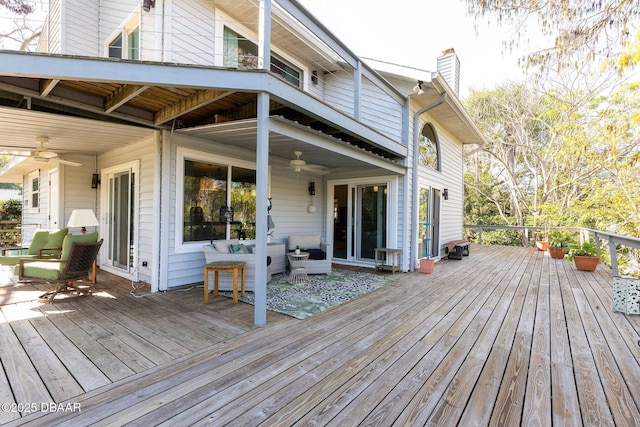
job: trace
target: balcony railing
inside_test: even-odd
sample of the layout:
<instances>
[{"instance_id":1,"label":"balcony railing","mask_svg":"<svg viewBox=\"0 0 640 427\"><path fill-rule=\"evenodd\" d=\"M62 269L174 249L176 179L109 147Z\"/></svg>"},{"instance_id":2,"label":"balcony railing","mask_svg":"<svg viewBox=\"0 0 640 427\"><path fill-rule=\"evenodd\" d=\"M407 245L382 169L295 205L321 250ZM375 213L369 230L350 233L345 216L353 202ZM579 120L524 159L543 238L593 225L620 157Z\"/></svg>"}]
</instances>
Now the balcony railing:
<instances>
[{"instance_id":1,"label":"balcony railing","mask_svg":"<svg viewBox=\"0 0 640 427\"><path fill-rule=\"evenodd\" d=\"M519 231L521 234L521 240L525 246L528 246L536 233L552 231L566 231L578 233L580 243L587 241L591 238L595 241L597 253L601 255L602 249L607 249L603 252L608 252L609 262L613 276L620 276L619 265L620 255L625 248L636 250L640 250L640 238L624 236L613 233L585 228L557 227L527 226L480 225L464 225L464 229L472 229L477 230L477 239L476 243L482 244L482 237L483 231L490 230L500 230ZM634 265L631 265L629 271L624 273L636 276L640 274L639 266L640 258L640 253L632 254Z\"/></svg>"}]
</instances>

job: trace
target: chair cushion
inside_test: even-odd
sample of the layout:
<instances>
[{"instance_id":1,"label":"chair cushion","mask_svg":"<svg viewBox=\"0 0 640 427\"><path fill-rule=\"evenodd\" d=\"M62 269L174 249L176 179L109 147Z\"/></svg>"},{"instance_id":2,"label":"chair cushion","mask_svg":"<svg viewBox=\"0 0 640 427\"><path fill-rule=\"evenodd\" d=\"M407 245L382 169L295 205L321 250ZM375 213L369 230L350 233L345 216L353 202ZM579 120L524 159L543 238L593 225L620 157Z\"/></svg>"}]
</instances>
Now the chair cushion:
<instances>
[{"instance_id":1,"label":"chair cushion","mask_svg":"<svg viewBox=\"0 0 640 427\"><path fill-rule=\"evenodd\" d=\"M13 265L18 265L21 258L35 258L38 256L36 255L9 255L5 256L0 256L0 265L12 266Z\"/></svg>"},{"instance_id":2,"label":"chair cushion","mask_svg":"<svg viewBox=\"0 0 640 427\"><path fill-rule=\"evenodd\" d=\"M231 245L238 244L240 240L236 239L231 239L229 240L225 240L215 241L214 240L213 245L216 250L221 253L232 253L230 247Z\"/></svg>"},{"instance_id":3,"label":"chair cushion","mask_svg":"<svg viewBox=\"0 0 640 427\"><path fill-rule=\"evenodd\" d=\"M61 248L63 243L64 239L68 233L68 228L64 228L56 231L50 231L49 234L48 239L46 243L45 248Z\"/></svg>"},{"instance_id":4,"label":"chair cushion","mask_svg":"<svg viewBox=\"0 0 640 427\"><path fill-rule=\"evenodd\" d=\"M60 262L26 262L24 264L23 277L29 277L44 280L56 280L60 279L61 272L64 267L64 263ZM19 269L19 266L15 267Z\"/></svg>"},{"instance_id":5,"label":"chair cushion","mask_svg":"<svg viewBox=\"0 0 640 427\"><path fill-rule=\"evenodd\" d=\"M37 230L34 234L30 245L28 250L27 255L38 255L38 251L43 248L47 247L46 245L49 238L50 231L46 230Z\"/></svg>"},{"instance_id":6,"label":"chair cushion","mask_svg":"<svg viewBox=\"0 0 640 427\"><path fill-rule=\"evenodd\" d=\"M239 253L246 254L250 253L247 247L243 244L233 244L229 246L231 253Z\"/></svg>"},{"instance_id":7,"label":"chair cushion","mask_svg":"<svg viewBox=\"0 0 640 427\"><path fill-rule=\"evenodd\" d=\"M90 233L73 235L70 234L65 237L63 241L62 248L61 260L67 260L71 247L74 242L87 243L92 243L98 241L98 232L94 232Z\"/></svg>"},{"instance_id":8,"label":"chair cushion","mask_svg":"<svg viewBox=\"0 0 640 427\"><path fill-rule=\"evenodd\" d=\"M306 251L310 254L308 259L311 260L325 260L326 258L326 253L320 249L307 249Z\"/></svg>"}]
</instances>

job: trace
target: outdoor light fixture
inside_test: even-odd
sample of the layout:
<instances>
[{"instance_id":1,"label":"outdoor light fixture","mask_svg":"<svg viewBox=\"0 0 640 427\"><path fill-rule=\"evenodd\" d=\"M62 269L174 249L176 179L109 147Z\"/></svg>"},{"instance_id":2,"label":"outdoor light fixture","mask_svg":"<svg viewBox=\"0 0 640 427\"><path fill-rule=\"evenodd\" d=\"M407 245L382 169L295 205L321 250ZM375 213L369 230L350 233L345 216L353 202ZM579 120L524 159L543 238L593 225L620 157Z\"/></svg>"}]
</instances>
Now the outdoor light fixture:
<instances>
[{"instance_id":1,"label":"outdoor light fixture","mask_svg":"<svg viewBox=\"0 0 640 427\"><path fill-rule=\"evenodd\" d=\"M310 197L311 196L315 196L315 182L310 182L309 185L308 189Z\"/></svg>"},{"instance_id":2,"label":"outdoor light fixture","mask_svg":"<svg viewBox=\"0 0 640 427\"><path fill-rule=\"evenodd\" d=\"M81 227L81 234L86 234L86 227L94 227L100 225L92 209L74 209L72 212L68 222L67 227Z\"/></svg>"},{"instance_id":3,"label":"outdoor light fixture","mask_svg":"<svg viewBox=\"0 0 640 427\"><path fill-rule=\"evenodd\" d=\"M414 86L413 91L418 95L422 95L424 92L422 87L423 85L423 81L419 80L418 80L416 85Z\"/></svg>"},{"instance_id":4,"label":"outdoor light fixture","mask_svg":"<svg viewBox=\"0 0 640 427\"><path fill-rule=\"evenodd\" d=\"M449 196L448 190L449 189L445 188L443 190L443 196L444 200L448 200Z\"/></svg>"},{"instance_id":5,"label":"outdoor light fixture","mask_svg":"<svg viewBox=\"0 0 640 427\"><path fill-rule=\"evenodd\" d=\"M314 70L312 71L311 80L314 85L316 85L318 84L318 72L317 70Z\"/></svg>"},{"instance_id":6,"label":"outdoor light fixture","mask_svg":"<svg viewBox=\"0 0 640 427\"><path fill-rule=\"evenodd\" d=\"M92 175L92 179L91 188L93 189L97 189L99 184L100 184L99 174L94 174Z\"/></svg>"},{"instance_id":7,"label":"outdoor light fixture","mask_svg":"<svg viewBox=\"0 0 640 427\"><path fill-rule=\"evenodd\" d=\"M150 9L155 7L155 0L143 0L143 11L148 12L150 11Z\"/></svg>"}]
</instances>

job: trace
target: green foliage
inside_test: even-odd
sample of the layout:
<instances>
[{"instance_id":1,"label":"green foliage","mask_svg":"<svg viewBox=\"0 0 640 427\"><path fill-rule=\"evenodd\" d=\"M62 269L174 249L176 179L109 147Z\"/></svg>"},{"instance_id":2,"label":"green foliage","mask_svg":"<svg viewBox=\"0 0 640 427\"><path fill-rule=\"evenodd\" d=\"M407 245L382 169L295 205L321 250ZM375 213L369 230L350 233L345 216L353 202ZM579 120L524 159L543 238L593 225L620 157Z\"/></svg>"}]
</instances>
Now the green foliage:
<instances>
[{"instance_id":1,"label":"green foliage","mask_svg":"<svg viewBox=\"0 0 640 427\"><path fill-rule=\"evenodd\" d=\"M21 200L15 199L9 199L11 200L0 201L0 220L20 221L22 217L22 205Z\"/></svg>"},{"instance_id":2,"label":"green foliage","mask_svg":"<svg viewBox=\"0 0 640 427\"><path fill-rule=\"evenodd\" d=\"M574 259L577 256L597 256L596 247L595 243L591 242L585 242L581 244L574 243L569 246L569 251L566 258L570 261Z\"/></svg>"}]
</instances>

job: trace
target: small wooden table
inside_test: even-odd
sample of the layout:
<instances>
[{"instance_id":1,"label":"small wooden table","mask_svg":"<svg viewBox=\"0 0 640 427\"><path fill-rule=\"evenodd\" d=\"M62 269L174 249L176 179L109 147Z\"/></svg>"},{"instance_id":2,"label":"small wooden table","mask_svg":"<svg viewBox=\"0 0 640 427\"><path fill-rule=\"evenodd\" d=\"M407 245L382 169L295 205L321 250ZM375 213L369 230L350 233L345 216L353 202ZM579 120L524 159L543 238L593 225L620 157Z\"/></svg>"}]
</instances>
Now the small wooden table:
<instances>
[{"instance_id":1,"label":"small wooden table","mask_svg":"<svg viewBox=\"0 0 640 427\"><path fill-rule=\"evenodd\" d=\"M381 248L374 248L375 266L375 270L381 269L390 270L392 274L396 271L400 271L400 262L402 251L401 249ZM379 258L379 253L383 254L383 258ZM391 261L389 264L389 257L391 257Z\"/></svg>"},{"instance_id":2,"label":"small wooden table","mask_svg":"<svg viewBox=\"0 0 640 427\"><path fill-rule=\"evenodd\" d=\"M218 297L218 282L219 272L229 272L233 273L233 303L237 305L238 299L238 273L241 272L241 294L244 298L245 291L246 262L240 261L217 261L204 265L204 304L208 304L209 287L208 285L210 272L214 272L214 287L213 296Z\"/></svg>"},{"instance_id":3,"label":"small wooden table","mask_svg":"<svg viewBox=\"0 0 640 427\"><path fill-rule=\"evenodd\" d=\"M308 259L311 253L306 252L302 252L296 253L291 251L288 255L290 266L290 273L286 281L291 284L302 284L306 282L308 278L305 268L302 262Z\"/></svg>"}]
</instances>

